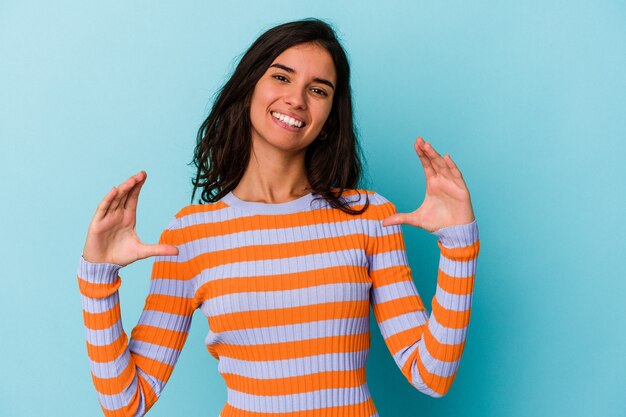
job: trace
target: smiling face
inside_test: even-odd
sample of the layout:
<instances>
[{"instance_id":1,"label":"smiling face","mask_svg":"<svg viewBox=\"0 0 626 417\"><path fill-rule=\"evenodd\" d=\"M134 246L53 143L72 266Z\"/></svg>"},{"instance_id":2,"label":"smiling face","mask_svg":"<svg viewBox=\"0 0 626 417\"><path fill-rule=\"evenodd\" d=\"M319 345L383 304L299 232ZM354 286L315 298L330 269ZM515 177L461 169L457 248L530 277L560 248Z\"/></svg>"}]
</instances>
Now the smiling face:
<instances>
[{"instance_id":1,"label":"smiling face","mask_svg":"<svg viewBox=\"0 0 626 417\"><path fill-rule=\"evenodd\" d=\"M288 48L277 56L263 76L258 80L250 100L250 117L252 125L252 136L253 146L269 145L287 151L304 149L318 136L331 111L336 83L336 72L332 57L326 49L316 44L308 43Z\"/></svg>"}]
</instances>

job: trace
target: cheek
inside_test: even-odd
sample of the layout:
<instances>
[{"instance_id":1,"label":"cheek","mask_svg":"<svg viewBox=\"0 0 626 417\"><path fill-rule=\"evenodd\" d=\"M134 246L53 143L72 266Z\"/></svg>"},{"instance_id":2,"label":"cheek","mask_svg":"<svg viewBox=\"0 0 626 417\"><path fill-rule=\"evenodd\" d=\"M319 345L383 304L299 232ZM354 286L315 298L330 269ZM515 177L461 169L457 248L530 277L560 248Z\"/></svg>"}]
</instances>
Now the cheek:
<instances>
[{"instance_id":1,"label":"cheek","mask_svg":"<svg viewBox=\"0 0 626 417\"><path fill-rule=\"evenodd\" d=\"M257 102L257 105L267 107L270 103L273 97L277 96L276 95L275 89L270 86L266 82L260 81L257 85L252 95L253 99Z\"/></svg>"},{"instance_id":2,"label":"cheek","mask_svg":"<svg viewBox=\"0 0 626 417\"><path fill-rule=\"evenodd\" d=\"M324 124L328 118L331 112L332 108L331 106L326 105L319 107L318 112L319 116L320 124Z\"/></svg>"},{"instance_id":3,"label":"cheek","mask_svg":"<svg viewBox=\"0 0 626 417\"><path fill-rule=\"evenodd\" d=\"M263 96L259 92L255 92L251 97L251 102L249 110L249 114L252 122L261 122L266 112L267 108L267 102Z\"/></svg>"}]
</instances>

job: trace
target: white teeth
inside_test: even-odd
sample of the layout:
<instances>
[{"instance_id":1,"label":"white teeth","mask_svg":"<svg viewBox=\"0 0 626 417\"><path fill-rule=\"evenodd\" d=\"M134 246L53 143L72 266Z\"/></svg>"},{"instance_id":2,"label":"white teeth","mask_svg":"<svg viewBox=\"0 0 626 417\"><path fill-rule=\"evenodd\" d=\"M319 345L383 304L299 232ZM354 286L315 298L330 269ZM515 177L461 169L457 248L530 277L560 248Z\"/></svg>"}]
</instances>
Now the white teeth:
<instances>
[{"instance_id":1,"label":"white teeth","mask_svg":"<svg viewBox=\"0 0 626 417\"><path fill-rule=\"evenodd\" d=\"M277 112L271 112L272 116L292 126L298 127L302 127L303 123L303 122L300 121L293 118L289 116L287 116Z\"/></svg>"}]
</instances>

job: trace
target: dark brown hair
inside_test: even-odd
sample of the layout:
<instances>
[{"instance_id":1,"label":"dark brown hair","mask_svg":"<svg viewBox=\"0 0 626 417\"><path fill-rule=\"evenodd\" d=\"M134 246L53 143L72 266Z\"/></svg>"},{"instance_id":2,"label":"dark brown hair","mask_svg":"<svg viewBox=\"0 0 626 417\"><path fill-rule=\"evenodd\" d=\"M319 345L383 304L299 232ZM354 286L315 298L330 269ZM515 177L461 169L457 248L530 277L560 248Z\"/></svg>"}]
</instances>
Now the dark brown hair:
<instances>
[{"instance_id":1,"label":"dark brown hair","mask_svg":"<svg viewBox=\"0 0 626 417\"><path fill-rule=\"evenodd\" d=\"M316 139L307 147L305 155L305 171L314 195L327 200L331 206L350 214L359 214L366 210L369 204L369 197L360 210L352 209L342 196L344 190L356 190L362 174L362 151L358 142L354 121L350 82L350 68L346 54L333 29L328 23L314 17L275 26L262 34L244 54L230 78L217 93L210 113L199 129L192 164L197 167L196 178L191 180L194 187L191 199L192 205L197 188L203 188L199 202L216 202L235 188L243 176L248 164L252 146L251 133L252 127L249 111L246 106L257 83L277 56L290 47L305 43L314 43L326 49L332 57L336 69L337 81L331 111L323 129L328 134L325 140Z\"/></svg>"}]
</instances>

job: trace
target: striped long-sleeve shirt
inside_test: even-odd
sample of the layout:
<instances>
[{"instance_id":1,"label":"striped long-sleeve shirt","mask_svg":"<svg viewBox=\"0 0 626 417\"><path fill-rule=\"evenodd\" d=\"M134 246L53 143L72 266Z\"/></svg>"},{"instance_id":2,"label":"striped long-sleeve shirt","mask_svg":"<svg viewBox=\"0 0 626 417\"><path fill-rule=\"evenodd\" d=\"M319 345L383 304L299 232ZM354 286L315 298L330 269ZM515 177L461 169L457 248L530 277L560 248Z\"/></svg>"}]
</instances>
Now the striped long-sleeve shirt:
<instances>
[{"instance_id":1,"label":"striped long-sleeve shirt","mask_svg":"<svg viewBox=\"0 0 626 417\"><path fill-rule=\"evenodd\" d=\"M447 394L459 368L469 323L479 242L476 221L435 230L440 250L436 292L429 315L413 282L400 225L382 226L382 220L397 211L395 205L377 192L362 189L343 194L353 208L361 208L368 196L371 205L361 215L350 215L309 194L292 201L276 204L242 201L231 192L215 203L189 205L178 211L160 237L159 242L178 246L179 255L154 257L149 292L141 315L128 340L122 326L118 290L120 286L119 264L87 262L81 255L77 272L86 332L86 343L92 377L102 409L107 416L142 416L156 404L184 346L194 312L199 309L208 321L207 352L219 360L218 369L227 386L227 400L219 417L304 417L379 417L368 388L365 368L370 346L370 304L385 342L402 374L415 389L434 398Z\"/></svg>"}]
</instances>

